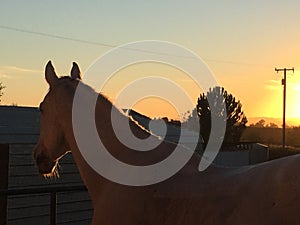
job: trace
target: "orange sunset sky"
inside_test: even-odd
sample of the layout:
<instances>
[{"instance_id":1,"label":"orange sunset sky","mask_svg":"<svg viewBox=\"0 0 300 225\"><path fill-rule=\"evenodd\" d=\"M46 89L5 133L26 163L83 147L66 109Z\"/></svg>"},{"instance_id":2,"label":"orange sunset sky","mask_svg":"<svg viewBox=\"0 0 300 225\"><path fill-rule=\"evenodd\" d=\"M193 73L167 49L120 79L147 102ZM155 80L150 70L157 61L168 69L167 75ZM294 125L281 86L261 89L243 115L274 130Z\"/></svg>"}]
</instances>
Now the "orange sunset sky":
<instances>
[{"instance_id":1,"label":"orange sunset sky","mask_svg":"<svg viewBox=\"0 0 300 225\"><path fill-rule=\"evenodd\" d=\"M51 59L59 75L69 74L71 63L76 60L84 73L96 59L114 47L130 42L145 40L161 40L176 43L189 49L201 57L208 65L220 85L224 87L241 101L246 117L271 117L278 118L282 116L282 90L281 79L284 74L275 72L274 68L295 67L295 74L287 73L287 118L300 118L300 2L291 0L283 1L259 0L247 1L183 1L177 0L155 1L139 1L135 0L123 1L55 1L17 1L13 0L1 3L0 14L0 81L6 86L1 105L37 106L49 88L44 79L44 65ZM114 101L116 95L127 84L144 76L161 76L174 82L185 90L195 104L202 90L181 71L170 66L145 63L126 67L117 72L101 91ZM166 100L147 98L138 102L133 106L136 110L153 117L167 116L171 118L178 118L178 114ZM128 107L126 99L118 105L123 108ZM179 99L175 104L186 104ZM173 91L163 87L167 93ZM135 95L139 95L138 88Z\"/></svg>"}]
</instances>

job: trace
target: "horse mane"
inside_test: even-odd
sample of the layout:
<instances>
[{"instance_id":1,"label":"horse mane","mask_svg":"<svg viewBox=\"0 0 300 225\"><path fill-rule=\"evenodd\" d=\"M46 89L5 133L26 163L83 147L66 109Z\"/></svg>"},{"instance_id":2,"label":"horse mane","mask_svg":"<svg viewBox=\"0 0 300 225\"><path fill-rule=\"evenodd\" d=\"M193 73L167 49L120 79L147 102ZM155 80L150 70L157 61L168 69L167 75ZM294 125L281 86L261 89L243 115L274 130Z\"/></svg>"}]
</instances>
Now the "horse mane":
<instances>
[{"instance_id":1,"label":"horse mane","mask_svg":"<svg viewBox=\"0 0 300 225\"><path fill-rule=\"evenodd\" d=\"M148 130L137 122L133 117L126 114L121 110L115 106L109 98L102 92L97 92L95 89L81 81L81 80L71 78L70 76L64 76L60 77L60 80L65 81L66 80L68 80L72 82L75 81L81 82L81 84L83 84L84 89L88 92L86 93L96 92L98 95L97 104L103 104L107 105L108 108L110 108L114 107L119 113L128 118L131 124L132 125L136 126L150 134L149 130ZM75 86L75 83L74 84Z\"/></svg>"}]
</instances>

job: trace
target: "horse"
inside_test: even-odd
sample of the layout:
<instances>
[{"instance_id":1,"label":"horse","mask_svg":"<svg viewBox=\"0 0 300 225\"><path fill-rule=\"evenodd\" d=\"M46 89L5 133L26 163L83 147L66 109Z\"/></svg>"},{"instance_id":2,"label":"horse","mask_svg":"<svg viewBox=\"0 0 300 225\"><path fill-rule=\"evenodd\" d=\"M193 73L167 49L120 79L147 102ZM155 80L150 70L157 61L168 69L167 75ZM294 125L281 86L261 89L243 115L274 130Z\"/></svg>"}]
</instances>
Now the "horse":
<instances>
[{"instance_id":1,"label":"horse","mask_svg":"<svg viewBox=\"0 0 300 225\"><path fill-rule=\"evenodd\" d=\"M211 164L205 171L199 172L198 167L201 157L194 153L189 160L176 174L165 180L154 184L142 186L132 186L117 183L97 173L85 160L77 145L74 135L72 124L72 109L74 94L80 82L92 91L90 87L82 82L81 73L78 65L73 63L70 76L58 77L50 60L45 69L45 78L49 86L49 90L39 107L41 114L40 135L39 140L34 150L34 157L39 171L42 175L49 176L56 175L58 162L67 152L71 151L83 181L90 195L94 209L92 225L216 225L296 225L300 224L300 172L300 156L296 155L255 165L236 168L225 168ZM142 152L133 150L120 143L114 133L111 122L111 110L116 108L111 101L102 94L98 94L95 110L95 119L98 133L110 154L123 161L135 165L149 165L167 157L177 145L169 142L163 142L152 151ZM130 127L135 136L142 139L153 135L131 120ZM128 121L128 117L119 110L117 114L119 119Z\"/></svg>"}]
</instances>

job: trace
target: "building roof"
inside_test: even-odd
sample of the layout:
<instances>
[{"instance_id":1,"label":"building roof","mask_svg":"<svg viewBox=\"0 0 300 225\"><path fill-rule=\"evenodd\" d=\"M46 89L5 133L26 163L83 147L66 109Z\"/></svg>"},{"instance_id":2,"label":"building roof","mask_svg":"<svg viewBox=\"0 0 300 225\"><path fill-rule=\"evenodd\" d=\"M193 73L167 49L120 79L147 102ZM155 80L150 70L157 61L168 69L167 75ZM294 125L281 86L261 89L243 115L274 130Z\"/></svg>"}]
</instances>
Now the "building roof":
<instances>
[{"instance_id":1,"label":"building roof","mask_svg":"<svg viewBox=\"0 0 300 225\"><path fill-rule=\"evenodd\" d=\"M38 141L40 126L40 113L37 107L28 107L6 106L0 106L0 143L35 143ZM155 124L156 120L152 120L154 126L149 129L151 118L143 115L133 110L126 111L122 110L124 111L146 129L151 130L155 134L159 136L165 136L165 140L174 142L178 142L180 136L183 136L185 142L190 142L194 140L195 134L198 138L199 135L192 131L175 126L173 124L167 123L167 130L162 133L159 128L155 130Z\"/></svg>"}]
</instances>

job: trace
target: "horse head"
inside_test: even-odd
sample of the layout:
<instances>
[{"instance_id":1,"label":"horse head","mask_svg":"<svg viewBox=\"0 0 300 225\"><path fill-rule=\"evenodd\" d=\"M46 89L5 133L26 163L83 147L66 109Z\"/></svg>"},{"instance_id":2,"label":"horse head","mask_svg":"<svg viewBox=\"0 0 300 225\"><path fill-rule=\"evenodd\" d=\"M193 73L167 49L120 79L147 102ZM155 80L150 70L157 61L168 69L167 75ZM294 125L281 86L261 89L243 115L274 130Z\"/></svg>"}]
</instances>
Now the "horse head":
<instances>
[{"instance_id":1,"label":"horse head","mask_svg":"<svg viewBox=\"0 0 300 225\"><path fill-rule=\"evenodd\" d=\"M76 80L81 79L81 75L80 70L77 64L73 62L73 66L71 70L71 76L68 76L59 78L56 74L51 62L49 61L45 69L45 76L46 80L49 85L49 90L39 107L40 113L40 135L38 143L34 150L34 158L38 167L40 173L45 176L58 176L57 167L59 159L65 154L69 151L69 147L65 137L65 134L62 123L63 118L62 118L58 109L60 106L58 103L59 99L62 98L60 90L64 89L68 89L68 87L73 87L77 84Z\"/></svg>"}]
</instances>

